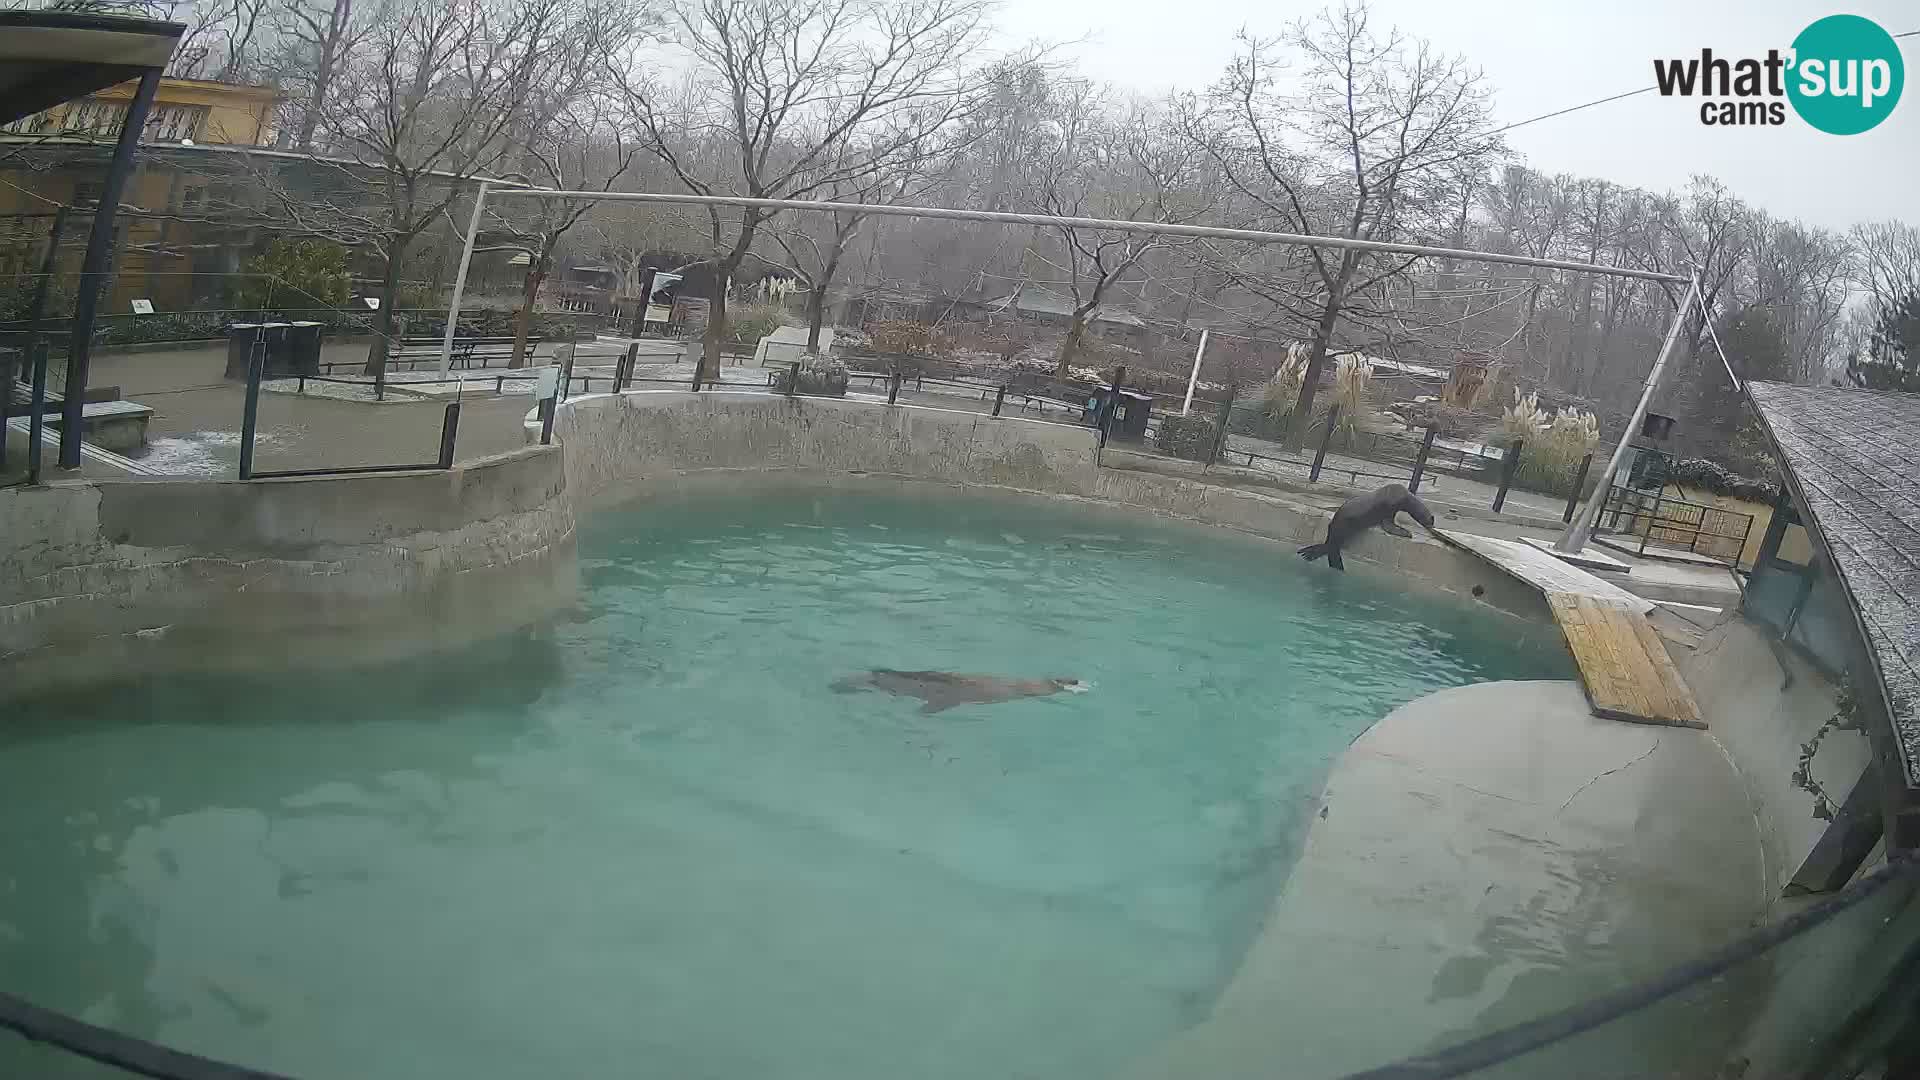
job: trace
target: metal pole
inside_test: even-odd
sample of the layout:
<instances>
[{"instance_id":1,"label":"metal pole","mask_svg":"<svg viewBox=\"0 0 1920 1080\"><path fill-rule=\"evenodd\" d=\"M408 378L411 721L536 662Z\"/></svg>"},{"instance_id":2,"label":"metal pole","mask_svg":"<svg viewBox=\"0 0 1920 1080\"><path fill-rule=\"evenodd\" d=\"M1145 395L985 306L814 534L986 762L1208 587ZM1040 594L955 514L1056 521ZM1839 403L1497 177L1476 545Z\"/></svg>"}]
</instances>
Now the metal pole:
<instances>
[{"instance_id":1,"label":"metal pole","mask_svg":"<svg viewBox=\"0 0 1920 1080\"><path fill-rule=\"evenodd\" d=\"M1688 278L1653 271L1526 256L1335 237L1167 223L915 206L850 203L801 199L775 199L651 192L620 192L527 188L496 189L492 197L528 196L590 201L628 201L686 205L751 207L769 210L796 210L852 213L864 215L988 222L1049 228L1083 228L1117 232L1235 240L1253 242L1440 257L1583 272L1684 284Z\"/></svg>"},{"instance_id":2,"label":"metal pole","mask_svg":"<svg viewBox=\"0 0 1920 1080\"><path fill-rule=\"evenodd\" d=\"M7 461L7 444L10 427L11 401L17 380L16 373L16 360L12 354L0 355L0 472L4 471Z\"/></svg>"},{"instance_id":3,"label":"metal pole","mask_svg":"<svg viewBox=\"0 0 1920 1080\"><path fill-rule=\"evenodd\" d=\"M483 180L479 182L459 263L443 335L440 369L443 378L449 373L452 357L452 348L470 264L477 238L477 234L489 187L488 181Z\"/></svg>"},{"instance_id":4,"label":"metal pole","mask_svg":"<svg viewBox=\"0 0 1920 1080\"><path fill-rule=\"evenodd\" d=\"M256 348L250 351L243 411L243 420L239 453L238 478L243 481L251 480L253 471L253 459L257 428L257 412L260 387L265 361L265 349Z\"/></svg>"},{"instance_id":5,"label":"metal pole","mask_svg":"<svg viewBox=\"0 0 1920 1080\"><path fill-rule=\"evenodd\" d=\"M1234 400L1237 396L1237 386L1229 385L1216 421L1214 442L1207 463L1208 468L1217 461L1219 455L1224 448L1228 437Z\"/></svg>"},{"instance_id":6,"label":"metal pole","mask_svg":"<svg viewBox=\"0 0 1920 1080\"><path fill-rule=\"evenodd\" d=\"M28 457L28 483L36 485L40 482L43 456L44 422L47 388L47 346L45 342L39 342L28 359L32 372L31 376Z\"/></svg>"},{"instance_id":7,"label":"metal pole","mask_svg":"<svg viewBox=\"0 0 1920 1080\"><path fill-rule=\"evenodd\" d=\"M788 384L786 388L786 396L791 397L797 396L797 387L801 364L797 360L790 364L788 375ZM698 377L698 365L696 365L696 390Z\"/></svg>"},{"instance_id":8,"label":"metal pole","mask_svg":"<svg viewBox=\"0 0 1920 1080\"><path fill-rule=\"evenodd\" d=\"M1429 426L1417 453L1408 489L1410 492L1417 493L1432 446L1436 436L1437 426Z\"/></svg>"},{"instance_id":9,"label":"metal pole","mask_svg":"<svg viewBox=\"0 0 1920 1080\"><path fill-rule=\"evenodd\" d=\"M1181 412L1182 416L1188 416L1197 384L1197 381L1208 339L1209 331L1203 328L1202 334L1196 350Z\"/></svg>"},{"instance_id":10,"label":"metal pole","mask_svg":"<svg viewBox=\"0 0 1920 1080\"><path fill-rule=\"evenodd\" d=\"M1340 408L1336 401L1330 406L1327 416L1327 428L1313 461L1310 471L1309 483L1317 483L1326 457L1337 426Z\"/></svg>"},{"instance_id":11,"label":"metal pole","mask_svg":"<svg viewBox=\"0 0 1920 1080\"><path fill-rule=\"evenodd\" d=\"M32 382L35 358L41 352L42 332L46 301L57 264L58 249L69 207L61 205L53 213L47 244L29 313L29 326L21 355L28 366L28 380ZM5 435L10 414L12 393L18 375L15 362L9 359L0 383L0 467L6 462ZM43 402L35 402L36 412L43 407ZM44 377L40 382L44 389Z\"/></svg>"},{"instance_id":12,"label":"metal pole","mask_svg":"<svg viewBox=\"0 0 1920 1080\"><path fill-rule=\"evenodd\" d=\"M992 412L992 416L997 417L1001 415L1002 409L1007 391L1007 385L1001 384L997 389L996 395Z\"/></svg>"},{"instance_id":13,"label":"metal pole","mask_svg":"<svg viewBox=\"0 0 1920 1080\"><path fill-rule=\"evenodd\" d=\"M897 397L903 377L896 371L889 374L889 391L887 401L887 405L893 405L897 403Z\"/></svg>"},{"instance_id":14,"label":"metal pole","mask_svg":"<svg viewBox=\"0 0 1920 1080\"><path fill-rule=\"evenodd\" d=\"M91 341L99 295L104 284L115 231L115 218L151 106L161 80L161 69L146 69L129 104L102 189L79 276L64 388L59 460L61 468L80 468L85 398L90 366Z\"/></svg>"},{"instance_id":15,"label":"metal pole","mask_svg":"<svg viewBox=\"0 0 1920 1080\"><path fill-rule=\"evenodd\" d=\"M1563 516L1563 523L1571 523L1576 512L1582 490L1594 456L1590 451L1584 456L1576 474Z\"/></svg>"},{"instance_id":16,"label":"metal pole","mask_svg":"<svg viewBox=\"0 0 1920 1080\"><path fill-rule=\"evenodd\" d=\"M1492 504L1492 510L1497 513L1501 511L1519 466L1524 440L1516 439L1507 452L1501 475L1500 484Z\"/></svg>"},{"instance_id":17,"label":"metal pole","mask_svg":"<svg viewBox=\"0 0 1920 1080\"><path fill-rule=\"evenodd\" d=\"M1646 382L1644 390L1633 414L1596 486L1594 495L1588 499L1555 546L1555 550L1564 553L1578 553L1590 539L1603 500L1624 460L1631 440L1642 425L1665 369L1675 349L1683 326L1701 293L1697 269L1689 279L1689 288L1679 305L1660 352Z\"/></svg>"}]
</instances>

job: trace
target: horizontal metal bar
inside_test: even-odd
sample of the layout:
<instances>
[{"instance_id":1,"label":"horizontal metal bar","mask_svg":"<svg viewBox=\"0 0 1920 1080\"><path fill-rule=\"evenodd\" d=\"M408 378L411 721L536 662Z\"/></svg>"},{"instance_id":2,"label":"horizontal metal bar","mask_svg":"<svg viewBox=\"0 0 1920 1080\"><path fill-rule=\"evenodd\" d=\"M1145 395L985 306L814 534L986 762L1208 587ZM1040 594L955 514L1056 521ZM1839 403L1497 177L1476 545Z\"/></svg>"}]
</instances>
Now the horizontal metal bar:
<instances>
[{"instance_id":1,"label":"horizontal metal bar","mask_svg":"<svg viewBox=\"0 0 1920 1080\"><path fill-rule=\"evenodd\" d=\"M1060 228L1065 227L1198 238L1235 240L1255 243L1332 248L1459 259L1573 271L1689 285L1687 276L1590 263L1400 243L1222 227L932 207L866 204L796 199L775 199L648 192L612 192L530 188L489 188L487 198L539 197L594 201L623 201L705 206L733 206L757 209L860 213L870 215L972 221Z\"/></svg>"},{"instance_id":2,"label":"horizontal metal bar","mask_svg":"<svg viewBox=\"0 0 1920 1080\"><path fill-rule=\"evenodd\" d=\"M442 467L438 462L397 465L354 466L274 471L256 471L251 474L251 479L261 479L360 474L386 472L441 471Z\"/></svg>"}]
</instances>

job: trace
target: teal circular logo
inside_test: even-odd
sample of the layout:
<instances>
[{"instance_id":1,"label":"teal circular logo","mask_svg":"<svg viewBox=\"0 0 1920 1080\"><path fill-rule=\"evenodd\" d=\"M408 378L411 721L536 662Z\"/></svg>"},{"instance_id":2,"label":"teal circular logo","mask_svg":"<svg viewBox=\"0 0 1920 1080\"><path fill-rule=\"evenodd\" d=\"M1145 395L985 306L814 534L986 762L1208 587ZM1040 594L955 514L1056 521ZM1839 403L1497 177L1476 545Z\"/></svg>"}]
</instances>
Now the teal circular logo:
<instances>
[{"instance_id":1,"label":"teal circular logo","mask_svg":"<svg viewBox=\"0 0 1920 1080\"><path fill-rule=\"evenodd\" d=\"M1883 121L1897 104L1904 84L1903 60L1898 44L1889 33L1873 21L1857 15L1845 14L1824 17L1805 28L1793 42L1794 60L1786 91L1795 111L1810 125L1828 134L1851 135L1868 131Z\"/></svg>"}]
</instances>

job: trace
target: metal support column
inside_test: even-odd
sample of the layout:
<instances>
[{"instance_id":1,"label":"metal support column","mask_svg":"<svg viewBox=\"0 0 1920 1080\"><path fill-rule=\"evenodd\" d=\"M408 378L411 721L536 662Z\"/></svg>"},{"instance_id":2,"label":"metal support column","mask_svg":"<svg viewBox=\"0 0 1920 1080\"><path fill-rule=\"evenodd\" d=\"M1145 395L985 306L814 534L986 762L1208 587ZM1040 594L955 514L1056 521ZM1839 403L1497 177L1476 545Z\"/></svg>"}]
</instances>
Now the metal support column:
<instances>
[{"instance_id":1,"label":"metal support column","mask_svg":"<svg viewBox=\"0 0 1920 1080\"><path fill-rule=\"evenodd\" d=\"M1524 441L1517 438L1507 451L1503 465L1499 487L1492 504L1492 510L1497 513L1501 512L1520 463Z\"/></svg>"},{"instance_id":2,"label":"metal support column","mask_svg":"<svg viewBox=\"0 0 1920 1080\"><path fill-rule=\"evenodd\" d=\"M1674 352L1683 327L1699 300L1701 288L1697 269L1691 276L1688 290L1677 308L1675 316L1634 412L1595 488L1594 495L1586 501L1555 547L1556 552L1578 553L1590 539L1602 503L1625 459L1629 444L1642 425L1665 370Z\"/></svg>"},{"instance_id":3,"label":"metal support column","mask_svg":"<svg viewBox=\"0 0 1920 1080\"><path fill-rule=\"evenodd\" d=\"M1427 461L1437 434L1437 427L1429 426L1416 455L1408 488L1410 492L1417 493L1426 467Z\"/></svg>"},{"instance_id":4,"label":"metal support column","mask_svg":"<svg viewBox=\"0 0 1920 1080\"><path fill-rule=\"evenodd\" d=\"M450 371L453 344L466 281L489 188L488 181L479 181L459 263L443 334L440 370L443 380ZM539 271L536 265L531 271ZM531 319L531 311L526 316Z\"/></svg>"},{"instance_id":5,"label":"metal support column","mask_svg":"<svg viewBox=\"0 0 1920 1080\"><path fill-rule=\"evenodd\" d=\"M104 286L115 228L115 217L133 165L139 141L161 80L161 69L148 69L143 75L128 107L102 189L79 276L63 394L59 458L61 468L80 468L85 396L89 375L91 342L99 296Z\"/></svg>"},{"instance_id":6,"label":"metal support column","mask_svg":"<svg viewBox=\"0 0 1920 1080\"><path fill-rule=\"evenodd\" d=\"M1181 412L1181 416L1188 416L1197 384L1198 376L1208 341L1209 330L1203 329L1201 337L1196 350Z\"/></svg>"}]
</instances>

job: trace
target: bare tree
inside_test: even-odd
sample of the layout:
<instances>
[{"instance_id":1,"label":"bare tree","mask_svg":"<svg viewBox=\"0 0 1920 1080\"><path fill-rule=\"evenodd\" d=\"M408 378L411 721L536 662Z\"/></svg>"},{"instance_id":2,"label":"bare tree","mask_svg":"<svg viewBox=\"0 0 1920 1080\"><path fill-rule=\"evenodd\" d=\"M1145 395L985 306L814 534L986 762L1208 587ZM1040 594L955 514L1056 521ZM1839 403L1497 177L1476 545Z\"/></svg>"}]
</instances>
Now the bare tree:
<instances>
[{"instance_id":1,"label":"bare tree","mask_svg":"<svg viewBox=\"0 0 1920 1080\"><path fill-rule=\"evenodd\" d=\"M988 6L984 0L685 0L676 13L676 59L693 66L706 92L679 98L683 108L672 108L674 86L652 79L644 54L617 71L639 136L690 193L801 199L874 176L927 152L928 133L956 117L965 101L965 65L984 44ZM710 207L708 243L717 284L712 296L700 376L716 378L726 325L726 285L751 252L770 211L747 207L734 216ZM687 148L712 143L724 144L725 154L687 155Z\"/></svg>"},{"instance_id":2,"label":"bare tree","mask_svg":"<svg viewBox=\"0 0 1920 1080\"><path fill-rule=\"evenodd\" d=\"M1241 35L1242 50L1208 96L1211 107L1193 131L1236 193L1288 231L1379 241L1435 235L1447 226L1446 178L1476 161L1491 163L1504 147L1490 137L1490 96L1480 75L1459 58L1437 55L1425 42L1372 31L1365 6L1353 4L1296 24L1277 41ZM1408 266L1411 260L1343 249L1308 248L1305 256L1309 291L1289 298L1269 289L1275 303L1303 303L1313 314L1308 365L1288 438L1296 444L1304 438L1319 383L1342 319L1359 300ZM1274 79L1283 46L1300 55L1302 89L1284 94Z\"/></svg>"},{"instance_id":3,"label":"bare tree","mask_svg":"<svg viewBox=\"0 0 1920 1080\"><path fill-rule=\"evenodd\" d=\"M1849 235L1858 258L1854 284L1865 290L1874 311L1869 320L1898 304L1906 297L1920 292L1920 227L1897 221L1857 224Z\"/></svg>"},{"instance_id":4,"label":"bare tree","mask_svg":"<svg viewBox=\"0 0 1920 1080\"><path fill-rule=\"evenodd\" d=\"M641 146L627 139L612 97L601 92L606 59L619 52L640 32L642 12L620 3L588 3L580 6L546 46L549 52L568 57L570 62L554 73L558 81L531 80L519 109L522 118L510 127L508 160L518 162L520 177L552 189L609 191L627 175ZM507 226L528 248L528 271L523 279L523 301L515 319L514 344L508 367L524 367L532 318L539 292L551 269L553 253L564 237L593 209L593 203L539 199L507 204L523 214Z\"/></svg>"},{"instance_id":5,"label":"bare tree","mask_svg":"<svg viewBox=\"0 0 1920 1080\"><path fill-rule=\"evenodd\" d=\"M380 304L365 374L382 374L389 348L399 283L410 249L425 230L443 220L449 207L470 187L472 178L496 168L511 146L505 137L536 83L552 78L554 66L568 62L559 45L575 39L580 8L563 0L451 0L392 0L343 62L328 96L320 103L316 138L334 158L320 160L332 182L320 190L279 182L270 189L297 228L341 238L374 252L381 264Z\"/></svg>"},{"instance_id":6,"label":"bare tree","mask_svg":"<svg viewBox=\"0 0 1920 1080\"><path fill-rule=\"evenodd\" d=\"M1217 187L1205 172L1206 155L1157 108L1135 102L1122 113L1107 100L1106 92L1083 81L1070 80L1057 83L1029 199L1036 210L1061 217L1087 217L1186 224L1207 214L1217 198ZM1035 248L1031 254L1063 276L1072 304L1056 365L1055 378L1065 379L1109 290L1152 252L1172 242L1166 236L1085 229L1065 224L1051 227L1058 237L1057 259Z\"/></svg>"},{"instance_id":7,"label":"bare tree","mask_svg":"<svg viewBox=\"0 0 1920 1080\"><path fill-rule=\"evenodd\" d=\"M304 153L312 153L323 115L333 102L336 81L353 50L373 30L374 20L354 7L353 0L290 0L279 10L282 56L279 65L284 73L283 84L294 91L290 104L298 118L291 136L292 147Z\"/></svg>"}]
</instances>

